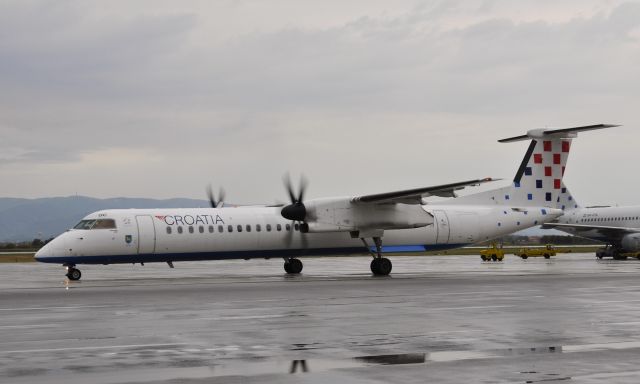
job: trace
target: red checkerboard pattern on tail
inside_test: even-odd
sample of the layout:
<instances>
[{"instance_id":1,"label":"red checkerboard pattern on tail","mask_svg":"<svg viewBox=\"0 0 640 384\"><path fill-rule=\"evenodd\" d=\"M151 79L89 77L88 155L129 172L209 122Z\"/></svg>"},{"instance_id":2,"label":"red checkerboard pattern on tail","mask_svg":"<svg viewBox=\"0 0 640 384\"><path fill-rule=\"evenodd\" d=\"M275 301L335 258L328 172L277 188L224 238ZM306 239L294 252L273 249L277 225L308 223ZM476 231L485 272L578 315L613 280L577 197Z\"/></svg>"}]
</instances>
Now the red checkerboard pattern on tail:
<instances>
[{"instance_id":1,"label":"red checkerboard pattern on tail","mask_svg":"<svg viewBox=\"0 0 640 384\"><path fill-rule=\"evenodd\" d=\"M556 129L538 129L530 130L526 134L499 140L502 144L530 140L530 144L522 161L511 186L460 197L456 200L456 204L493 204L514 207L543 207L568 209L576 204L571 196L562 182L571 146L571 140L577 137L578 133L606 128L616 127L619 125L605 124Z\"/></svg>"},{"instance_id":2,"label":"red checkerboard pattern on tail","mask_svg":"<svg viewBox=\"0 0 640 384\"><path fill-rule=\"evenodd\" d=\"M520 179L517 175L508 199L518 203L523 202L528 205L555 207L562 190L562 179L564 175L571 145L571 139L545 138L546 139L535 140L535 145L532 155L529 159L520 177Z\"/></svg>"}]
</instances>

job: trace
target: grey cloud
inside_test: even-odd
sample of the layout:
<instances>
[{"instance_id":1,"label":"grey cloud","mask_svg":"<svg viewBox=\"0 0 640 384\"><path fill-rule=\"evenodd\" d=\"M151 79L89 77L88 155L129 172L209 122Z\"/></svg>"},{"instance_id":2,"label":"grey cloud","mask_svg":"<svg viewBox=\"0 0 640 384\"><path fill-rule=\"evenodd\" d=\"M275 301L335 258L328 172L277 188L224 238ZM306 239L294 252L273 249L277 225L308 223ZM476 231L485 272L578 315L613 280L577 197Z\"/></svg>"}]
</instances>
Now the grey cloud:
<instances>
[{"instance_id":1,"label":"grey cloud","mask_svg":"<svg viewBox=\"0 0 640 384\"><path fill-rule=\"evenodd\" d=\"M314 176L313 193L370 192L394 187L416 186L466 177L510 176L514 168L500 159L520 156L519 150L505 148L500 157L486 156L479 167L475 145L491 145L500 135L548 124L590 123L615 117L629 124L638 121L631 110L637 103L639 54L637 36L632 33L640 26L640 4L625 3L608 12L561 22L544 20L522 22L492 14L502 2L426 2L394 16L366 13L342 24L316 28L284 23L280 27L225 35L224 39L207 39L205 32L216 30L215 21L189 10L167 13L140 8L127 12L101 13L92 2L11 3L0 7L0 149L21 148L0 162L0 174L41 165L75 163L85 154L117 147L155 154L160 163L142 164L148 177L141 182L138 169L113 169L114 179L125 185L149 184L149 194L197 196L204 176L242 192L235 196L251 202L256 184L267 197L281 194L279 179L285 169ZM487 16L477 22L453 22L477 12ZM62 166L55 169L72 184L74 177ZM84 169L84 179L91 180L92 173ZM506 174L485 174L485 168ZM169 178L173 183L154 184ZM277 17L278 9L265 17ZM144 195L144 185L135 190ZM388 183L379 185L382 176Z\"/></svg>"}]
</instances>

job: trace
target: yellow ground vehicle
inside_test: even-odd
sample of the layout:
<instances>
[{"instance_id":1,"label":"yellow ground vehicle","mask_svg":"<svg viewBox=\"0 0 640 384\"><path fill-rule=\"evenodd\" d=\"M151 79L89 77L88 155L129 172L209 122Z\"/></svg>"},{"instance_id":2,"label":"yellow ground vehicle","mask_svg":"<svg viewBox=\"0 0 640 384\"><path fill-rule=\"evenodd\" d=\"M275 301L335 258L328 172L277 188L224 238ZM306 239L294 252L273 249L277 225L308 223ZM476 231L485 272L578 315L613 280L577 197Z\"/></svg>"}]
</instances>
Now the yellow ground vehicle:
<instances>
[{"instance_id":1,"label":"yellow ground vehicle","mask_svg":"<svg viewBox=\"0 0 640 384\"><path fill-rule=\"evenodd\" d=\"M501 245L499 248L494 242L490 248L484 249L480 251L480 256L483 261L503 261L505 253Z\"/></svg>"},{"instance_id":2,"label":"yellow ground vehicle","mask_svg":"<svg viewBox=\"0 0 640 384\"><path fill-rule=\"evenodd\" d=\"M537 257L542 256L548 260L551 256L556 256L556 251L552 244L547 244L543 247L539 248L523 248L519 249L517 254L523 259L527 259L529 257Z\"/></svg>"}]
</instances>

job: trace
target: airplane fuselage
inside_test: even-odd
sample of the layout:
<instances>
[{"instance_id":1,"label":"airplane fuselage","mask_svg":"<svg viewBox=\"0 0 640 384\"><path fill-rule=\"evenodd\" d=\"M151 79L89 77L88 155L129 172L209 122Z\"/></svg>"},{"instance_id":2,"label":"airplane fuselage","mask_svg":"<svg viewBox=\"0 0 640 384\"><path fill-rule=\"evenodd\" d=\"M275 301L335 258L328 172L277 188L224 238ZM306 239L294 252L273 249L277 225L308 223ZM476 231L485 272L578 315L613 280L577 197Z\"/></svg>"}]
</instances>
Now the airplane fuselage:
<instances>
[{"instance_id":1,"label":"airplane fuselage","mask_svg":"<svg viewBox=\"0 0 640 384\"><path fill-rule=\"evenodd\" d=\"M197 260L243 259L258 258L364 254L369 251L358 237L352 238L350 232L302 233L298 224L284 219L280 213L281 208L261 207L239 207L235 208L167 209L135 209L98 211L85 217L77 227L62 234L42 248L36 255L37 261L64 265L163 262ZM426 205L421 208L433 216L434 223L425 227L384 231L382 252L424 251L456 248L488 240L548 221L560 215L561 211L547 208L528 207L524 210L501 206Z\"/></svg>"},{"instance_id":2,"label":"airplane fuselage","mask_svg":"<svg viewBox=\"0 0 640 384\"><path fill-rule=\"evenodd\" d=\"M568 211L556 221L562 224L570 224L599 227L612 228L612 230L597 228L592 229L576 227L557 227L556 229L575 235L600 241L622 248L622 241L625 236L621 231L616 231L615 228L626 229L640 229L640 206L624 206L620 207L592 207L580 208ZM628 251L636 251L636 249L625 249Z\"/></svg>"}]
</instances>

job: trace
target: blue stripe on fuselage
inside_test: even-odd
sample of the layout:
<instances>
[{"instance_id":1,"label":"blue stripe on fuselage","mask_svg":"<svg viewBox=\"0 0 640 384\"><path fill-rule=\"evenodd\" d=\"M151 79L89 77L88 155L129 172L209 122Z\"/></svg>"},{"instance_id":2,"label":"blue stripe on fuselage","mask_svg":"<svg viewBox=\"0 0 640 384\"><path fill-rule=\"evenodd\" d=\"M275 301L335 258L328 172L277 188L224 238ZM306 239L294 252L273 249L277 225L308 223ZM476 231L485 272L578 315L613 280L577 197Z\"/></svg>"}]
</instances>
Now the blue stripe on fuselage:
<instances>
[{"instance_id":1,"label":"blue stripe on fuselage","mask_svg":"<svg viewBox=\"0 0 640 384\"><path fill-rule=\"evenodd\" d=\"M261 258L276 258L310 256L329 256L366 254L365 247L327 248L301 249L263 250L212 252L178 253L156 254L109 255L93 256L65 256L59 257L51 256L36 258L38 262L61 264L119 264L126 263L182 261L223 260ZM459 248L469 244L439 244L435 245L419 245L383 246L383 252L390 253L433 251Z\"/></svg>"}]
</instances>

